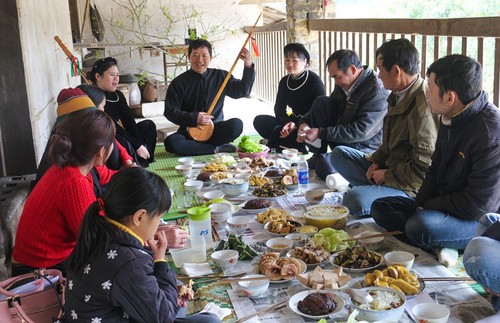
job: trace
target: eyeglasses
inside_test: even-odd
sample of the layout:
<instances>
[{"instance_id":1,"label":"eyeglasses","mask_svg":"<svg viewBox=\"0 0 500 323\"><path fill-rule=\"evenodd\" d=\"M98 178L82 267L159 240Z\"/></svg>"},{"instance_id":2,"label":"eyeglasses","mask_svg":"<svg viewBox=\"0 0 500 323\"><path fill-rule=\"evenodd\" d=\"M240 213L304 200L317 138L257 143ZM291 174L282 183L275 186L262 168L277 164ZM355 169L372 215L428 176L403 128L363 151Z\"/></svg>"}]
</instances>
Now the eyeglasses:
<instances>
[{"instance_id":1,"label":"eyeglasses","mask_svg":"<svg viewBox=\"0 0 500 323\"><path fill-rule=\"evenodd\" d=\"M93 68L94 70L98 68L99 66L104 64L111 65L117 65L117 61L115 58L111 57L106 57L101 59L100 59L94 62Z\"/></svg>"}]
</instances>

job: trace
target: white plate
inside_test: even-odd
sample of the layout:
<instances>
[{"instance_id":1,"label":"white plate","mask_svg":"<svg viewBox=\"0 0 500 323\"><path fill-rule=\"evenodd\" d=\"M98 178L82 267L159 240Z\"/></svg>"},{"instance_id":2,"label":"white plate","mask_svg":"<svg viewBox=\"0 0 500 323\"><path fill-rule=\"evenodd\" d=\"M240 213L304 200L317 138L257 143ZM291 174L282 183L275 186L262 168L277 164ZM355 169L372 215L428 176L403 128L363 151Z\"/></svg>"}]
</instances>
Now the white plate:
<instances>
[{"instance_id":1,"label":"white plate","mask_svg":"<svg viewBox=\"0 0 500 323\"><path fill-rule=\"evenodd\" d=\"M296 294L291 297L289 301L289 308L297 314L307 318L315 320L319 320L323 318L326 318L342 310L344 306L344 302L342 298L334 292L328 291L324 291L306 290L308 291L303 291ZM298 303L311 293L330 293L333 295L333 299L336 305L335 310L328 314L324 315L320 315L316 316L303 313L298 309Z\"/></svg>"},{"instance_id":2,"label":"white plate","mask_svg":"<svg viewBox=\"0 0 500 323\"><path fill-rule=\"evenodd\" d=\"M295 277L287 279L273 280L272 277L269 277L270 281L270 283L279 284L281 284L289 282L297 278ZM298 274L302 274L306 272L307 268L307 265L302 260L298 259L297 259L300 264L301 268L299 270ZM257 262L256 269L256 273L260 273L258 264Z\"/></svg>"},{"instance_id":3,"label":"white plate","mask_svg":"<svg viewBox=\"0 0 500 323\"><path fill-rule=\"evenodd\" d=\"M372 251L370 251L370 252L378 255L381 259L379 263L373 266L365 268L354 268L342 267L344 271L348 272L357 273L362 273L370 271L380 266L384 263L384 259L382 255L376 252ZM334 259L340 254L345 252L345 250L344 250L333 254L330 258L330 263L336 268L341 266L334 264Z\"/></svg>"},{"instance_id":4,"label":"white plate","mask_svg":"<svg viewBox=\"0 0 500 323\"><path fill-rule=\"evenodd\" d=\"M295 233L295 231L281 234L280 233L276 233L272 232L269 230L269 226L271 222L269 222L264 225L264 230L268 233L272 235L277 236L283 237L291 233ZM296 228L302 226L302 224L300 222L291 220L296 224Z\"/></svg>"},{"instance_id":5,"label":"white plate","mask_svg":"<svg viewBox=\"0 0 500 323\"><path fill-rule=\"evenodd\" d=\"M359 277L355 278L350 282L349 287L354 289L358 289L370 287L378 287L376 286L368 286L366 285L364 279L364 275L363 277ZM405 295L407 299L410 299L420 294L425 290L426 286L426 285L424 281L419 281L420 285L420 287L417 294L411 295Z\"/></svg>"}]
</instances>

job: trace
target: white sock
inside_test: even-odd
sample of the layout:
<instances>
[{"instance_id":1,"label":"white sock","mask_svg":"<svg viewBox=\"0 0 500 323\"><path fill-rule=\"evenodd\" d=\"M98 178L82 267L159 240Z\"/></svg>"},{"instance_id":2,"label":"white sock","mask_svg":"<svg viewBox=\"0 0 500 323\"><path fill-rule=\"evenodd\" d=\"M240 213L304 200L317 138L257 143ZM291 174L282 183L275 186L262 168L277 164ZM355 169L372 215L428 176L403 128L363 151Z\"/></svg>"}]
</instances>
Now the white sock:
<instances>
[{"instance_id":1,"label":"white sock","mask_svg":"<svg viewBox=\"0 0 500 323\"><path fill-rule=\"evenodd\" d=\"M436 248L432 250L436 253L437 257L438 255L438 260L439 262L447 267L451 267L455 266L458 260L459 255L458 254L458 250L449 248Z\"/></svg>"}]
</instances>

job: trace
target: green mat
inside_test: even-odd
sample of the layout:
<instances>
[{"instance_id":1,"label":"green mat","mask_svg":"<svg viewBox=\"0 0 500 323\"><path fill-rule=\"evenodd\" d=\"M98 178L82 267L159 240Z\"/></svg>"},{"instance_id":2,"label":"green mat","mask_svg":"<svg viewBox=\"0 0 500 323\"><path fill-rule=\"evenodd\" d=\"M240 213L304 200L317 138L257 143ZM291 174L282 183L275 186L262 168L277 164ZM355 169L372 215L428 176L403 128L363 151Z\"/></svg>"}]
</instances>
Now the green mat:
<instances>
[{"instance_id":1,"label":"green mat","mask_svg":"<svg viewBox=\"0 0 500 323\"><path fill-rule=\"evenodd\" d=\"M175 220L176 218L185 216L185 214L179 211L185 210L187 205L195 205L199 203L199 199L196 199L193 193L187 192L184 188L183 183L187 180L185 176L181 175L175 170L175 166L179 164L177 160L182 156L167 152L166 151L164 145L159 143L156 147L155 152L155 162L150 164L148 170L160 175L174 192L174 196L170 210L164 217L165 220ZM210 155L194 156L195 163L206 162L212 159L215 155ZM250 137L257 142L262 138L257 135L251 135ZM240 137L234 141L233 144L237 145L242 137ZM237 154L234 152L233 156L237 158Z\"/></svg>"}]
</instances>

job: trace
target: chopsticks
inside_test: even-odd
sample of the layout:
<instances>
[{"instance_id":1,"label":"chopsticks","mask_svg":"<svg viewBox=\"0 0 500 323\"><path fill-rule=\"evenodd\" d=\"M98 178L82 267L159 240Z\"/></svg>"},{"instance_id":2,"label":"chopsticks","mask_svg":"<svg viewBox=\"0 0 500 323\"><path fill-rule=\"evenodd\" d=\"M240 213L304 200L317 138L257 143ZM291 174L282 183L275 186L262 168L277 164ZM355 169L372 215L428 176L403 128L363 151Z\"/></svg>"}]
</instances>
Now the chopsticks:
<instances>
[{"instance_id":1,"label":"chopsticks","mask_svg":"<svg viewBox=\"0 0 500 323\"><path fill-rule=\"evenodd\" d=\"M246 316L234 322L234 323L238 323L243 322L249 319L262 314L270 312L274 310L278 310L286 306L287 305L287 301L286 300L281 302L267 308L263 310L259 311L254 314Z\"/></svg>"},{"instance_id":2,"label":"chopsticks","mask_svg":"<svg viewBox=\"0 0 500 323\"><path fill-rule=\"evenodd\" d=\"M242 278L228 279L224 279L217 282L219 283L228 283L245 281L249 281L268 280L287 279L291 278L291 276L273 276L272 279L270 278L272 277L258 277Z\"/></svg>"},{"instance_id":3,"label":"chopsticks","mask_svg":"<svg viewBox=\"0 0 500 323\"><path fill-rule=\"evenodd\" d=\"M392 231L390 232L384 232L376 234L363 236L354 237L342 240L343 242L356 241L379 237L389 236L396 235L404 233L400 231Z\"/></svg>"},{"instance_id":4,"label":"chopsticks","mask_svg":"<svg viewBox=\"0 0 500 323\"><path fill-rule=\"evenodd\" d=\"M473 281L475 280L470 277L419 277L418 280L421 281L462 281L466 282L469 281Z\"/></svg>"},{"instance_id":5,"label":"chopsticks","mask_svg":"<svg viewBox=\"0 0 500 323\"><path fill-rule=\"evenodd\" d=\"M211 274L196 276L191 276L193 277L188 276L178 275L178 278L188 278L192 279L201 278L235 278L240 277L244 275L246 275L246 273L238 273L240 274L229 275L225 276L220 274Z\"/></svg>"}]
</instances>

